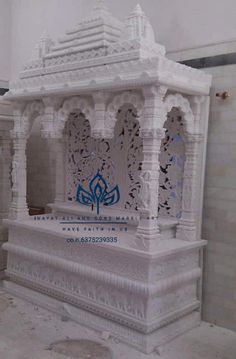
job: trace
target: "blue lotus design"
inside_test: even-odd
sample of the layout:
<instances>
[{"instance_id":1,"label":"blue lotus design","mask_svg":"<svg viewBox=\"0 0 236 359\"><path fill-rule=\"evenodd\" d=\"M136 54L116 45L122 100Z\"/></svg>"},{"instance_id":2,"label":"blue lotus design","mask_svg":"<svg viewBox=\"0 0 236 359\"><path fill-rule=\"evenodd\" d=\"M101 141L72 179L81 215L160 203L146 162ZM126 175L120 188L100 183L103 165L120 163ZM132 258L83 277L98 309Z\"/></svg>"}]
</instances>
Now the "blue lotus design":
<instances>
[{"instance_id":1,"label":"blue lotus design","mask_svg":"<svg viewBox=\"0 0 236 359\"><path fill-rule=\"evenodd\" d=\"M108 191L108 187L106 182L102 175L98 171L96 175L92 178L89 184L89 188L90 192L86 191L80 184L78 187L76 200L80 203L87 206L91 206L95 205L97 209L97 214L99 214L100 204L102 204L105 206L110 206L116 204L120 199L120 194L118 186L116 185L112 190Z\"/></svg>"}]
</instances>

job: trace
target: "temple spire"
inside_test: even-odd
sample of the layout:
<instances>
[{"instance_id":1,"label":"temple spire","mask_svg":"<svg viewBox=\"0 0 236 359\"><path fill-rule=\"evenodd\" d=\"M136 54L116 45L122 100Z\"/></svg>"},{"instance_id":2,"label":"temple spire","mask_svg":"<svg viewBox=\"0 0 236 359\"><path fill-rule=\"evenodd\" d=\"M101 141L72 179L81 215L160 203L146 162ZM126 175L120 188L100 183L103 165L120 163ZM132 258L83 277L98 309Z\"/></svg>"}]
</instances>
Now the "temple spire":
<instances>
[{"instance_id":1,"label":"temple spire","mask_svg":"<svg viewBox=\"0 0 236 359\"><path fill-rule=\"evenodd\" d=\"M143 11L140 5L138 5L140 4L136 5L134 9L128 17L126 22L126 26L128 33L129 38L130 40L139 39L145 39L145 41L151 42L155 42L155 37L153 29L147 17Z\"/></svg>"},{"instance_id":2,"label":"temple spire","mask_svg":"<svg viewBox=\"0 0 236 359\"><path fill-rule=\"evenodd\" d=\"M134 9L132 13L132 14L137 15L143 15L144 13L140 5L141 4L137 4Z\"/></svg>"}]
</instances>

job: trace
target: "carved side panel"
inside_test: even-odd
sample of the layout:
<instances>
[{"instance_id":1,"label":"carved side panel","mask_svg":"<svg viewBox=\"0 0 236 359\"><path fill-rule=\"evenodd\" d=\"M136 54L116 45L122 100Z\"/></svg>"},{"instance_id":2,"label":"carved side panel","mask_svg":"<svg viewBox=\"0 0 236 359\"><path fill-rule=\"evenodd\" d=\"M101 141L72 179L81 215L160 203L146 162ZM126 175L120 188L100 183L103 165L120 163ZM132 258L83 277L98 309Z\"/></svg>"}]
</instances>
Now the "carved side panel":
<instances>
[{"instance_id":1,"label":"carved side panel","mask_svg":"<svg viewBox=\"0 0 236 359\"><path fill-rule=\"evenodd\" d=\"M131 209L137 209L138 199L138 193L140 189L140 184L139 175L141 168L142 156L142 140L139 136L139 125L134 111L128 107L124 106L118 113L118 119L115 127L114 138L110 139L95 139L91 137L89 122L83 116L76 113L71 114L66 125L66 134L68 143L67 156L67 199L75 202L77 187L79 183L86 189L88 189L88 184L92 177L99 171L106 180L109 187L113 187L118 184L120 191L121 198L117 206L122 208Z\"/></svg>"},{"instance_id":2,"label":"carved side panel","mask_svg":"<svg viewBox=\"0 0 236 359\"><path fill-rule=\"evenodd\" d=\"M139 176L141 172L141 166L143 159L142 140L139 136L139 125L136 119L136 112L125 106L118 112L118 120L115 127L114 137L111 141L112 145L113 158L115 159L117 174L117 178L119 178L119 182L122 189L121 193L123 205L125 209L137 209L138 205L138 196L141 186Z\"/></svg>"},{"instance_id":3,"label":"carved side panel","mask_svg":"<svg viewBox=\"0 0 236 359\"><path fill-rule=\"evenodd\" d=\"M110 150L110 145L109 141L103 139L99 140L95 139L90 136L90 128L89 121L81 114L74 113L70 115L66 127L66 134L68 143L67 154L67 197L69 201L75 201L77 189L79 182L85 189L91 179L97 172L99 170L107 182L108 186L112 186L114 182L114 164L111 157Z\"/></svg>"},{"instance_id":4,"label":"carved side panel","mask_svg":"<svg viewBox=\"0 0 236 359\"><path fill-rule=\"evenodd\" d=\"M160 216L165 216L179 218L181 217L181 202L182 198L183 176L185 157L185 148L183 136L184 125L180 111L176 108L173 108L168 114L164 127L166 128L166 135L162 142L160 157L160 167L159 190L159 206L158 210Z\"/></svg>"}]
</instances>

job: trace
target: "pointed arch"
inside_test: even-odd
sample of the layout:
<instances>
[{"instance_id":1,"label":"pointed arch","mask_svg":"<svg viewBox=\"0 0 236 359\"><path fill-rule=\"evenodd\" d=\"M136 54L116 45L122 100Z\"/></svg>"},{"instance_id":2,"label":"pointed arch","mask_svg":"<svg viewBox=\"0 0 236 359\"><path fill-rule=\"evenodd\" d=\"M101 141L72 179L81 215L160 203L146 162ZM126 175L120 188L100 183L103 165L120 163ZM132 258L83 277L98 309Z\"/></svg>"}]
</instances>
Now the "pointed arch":
<instances>
[{"instance_id":1,"label":"pointed arch","mask_svg":"<svg viewBox=\"0 0 236 359\"><path fill-rule=\"evenodd\" d=\"M180 94L169 94L164 101L164 105L166 112L167 113L171 111L171 109L175 107L179 109L183 115L183 121L185 125L185 129L188 134L194 134L195 132L195 125L194 116L189 102L187 98L186 98Z\"/></svg>"},{"instance_id":2,"label":"pointed arch","mask_svg":"<svg viewBox=\"0 0 236 359\"><path fill-rule=\"evenodd\" d=\"M78 96L76 96L65 100L62 105L58 112L57 116L56 127L57 132L60 132L64 130L65 124L67 121L70 114L71 113L75 111L79 111L84 114L85 118L89 121L90 125L90 127L93 127L94 118L93 113L94 111L90 103L86 98Z\"/></svg>"},{"instance_id":3,"label":"pointed arch","mask_svg":"<svg viewBox=\"0 0 236 359\"><path fill-rule=\"evenodd\" d=\"M130 104L136 109L137 113L137 121L138 119L140 126L143 116L144 101L140 93L135 92L126 91L116 96L115 96L112 101L108 104L106 112L106 122L108 127L112 130L114 130L117 119L117 115L118 111L121 107L125 105Z\"/></svg>"},{"instance_id":4,"label":"pointed arch","mask_svg":"<svg viewBox=\"0 0 236 359\"><path fill-rule=\"evenodd\" d=\"M13 134L22 133L27 138L30 134L31 129L34 121L36 117L41 116L44 114L44 105L42 101L34 101L29 103L28 103L21 112L21 114L17 116L15 116L14 121L14 129L12 133Z\"/></svg>"}]
</instances>

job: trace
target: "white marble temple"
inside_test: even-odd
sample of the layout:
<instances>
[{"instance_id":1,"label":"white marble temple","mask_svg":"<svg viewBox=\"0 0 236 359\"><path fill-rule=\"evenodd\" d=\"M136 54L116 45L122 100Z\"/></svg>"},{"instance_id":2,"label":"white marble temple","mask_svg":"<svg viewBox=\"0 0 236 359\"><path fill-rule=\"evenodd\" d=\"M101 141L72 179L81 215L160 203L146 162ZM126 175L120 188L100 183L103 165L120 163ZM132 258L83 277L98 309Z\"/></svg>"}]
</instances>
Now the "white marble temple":
<instances>
[{"instance_id":1,"label":"white marble temple","mask_svg":"<svg viewBox=\"0 0 236 359\"><path fill-rule=\"evenodd\" d=\"M99 1L91 14L55 44L50 38L42 38L36 47L33 57L26 65L18 81L10 84L10 90L4 97L13 104L14 126L12 133L14 152L12 167L12 200L9 217L5 222L9 229L9 241L3 245L8 252L7 274L10 280L4 283L7 290L57 312L65 313L72 319L115 337L146 353L156 350L175 337L199 324L201 315L202 250L206 242L200 238L205 155L211 76L167 59L164 46L157 44L151 24L138 4L123 24L109 13L103 1ZM27 167L25 151L33 121L40 115L42 134L57 151L55 192L55 202L51 206L54 219L43 217L29 218L26 197L26 175ZM108 199L117 203L112 207L100 208L100 216L109 217L109 221L117 222L119 217L125 224L126 229L121 230L122 223L114 223L115 230L110 233L108 223L97 224L93 206L80 206L76 201L76 190L80 184L88 192L89 182L98 172L105 180L110 191L118 184L120 196L115 192ZM79 237L93 236L90 243L77 243L77 229L70 228L79 224L60 223L67 221L78 221L78 216L83 216L94 224L86 225L80 223ZM96 243L96 238L104 234L118 238L111 243ZM98 212L98 201L95 206Z\"/></svg>"}]
</instances>

